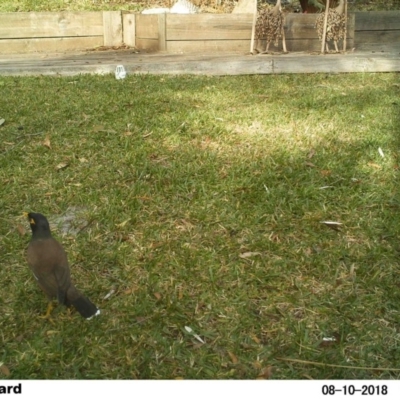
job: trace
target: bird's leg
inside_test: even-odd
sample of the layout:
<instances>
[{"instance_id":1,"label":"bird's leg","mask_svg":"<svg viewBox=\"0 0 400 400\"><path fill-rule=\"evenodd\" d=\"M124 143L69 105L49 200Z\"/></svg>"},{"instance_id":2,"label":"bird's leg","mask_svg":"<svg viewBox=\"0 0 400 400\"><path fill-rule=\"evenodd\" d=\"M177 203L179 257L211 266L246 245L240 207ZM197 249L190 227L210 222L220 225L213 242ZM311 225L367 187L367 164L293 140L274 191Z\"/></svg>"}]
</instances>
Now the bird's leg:
<instances>
[{"instance_id":1,"label":"bird's leg","mask_svg":"<svg viewBox=\"0 0 400 400\"><path fill-rule=\"evenodd\" d=\"M42 316L39 316L39 318L47 319L51 321L51 316L50 318L51 313L54 308L53 302L49 300L46 312L46 314Z\"/></svg>"},{"instance_id":2,"label":"bird's leg","mask_svg":"<svg viewBox=\"0 0 400 400\"><path fill-rule=\"evenodd\" d=\"M329 53L329 48L327 40L325 43L326 45L326 52Z\"/></svg>"}]
</instances>

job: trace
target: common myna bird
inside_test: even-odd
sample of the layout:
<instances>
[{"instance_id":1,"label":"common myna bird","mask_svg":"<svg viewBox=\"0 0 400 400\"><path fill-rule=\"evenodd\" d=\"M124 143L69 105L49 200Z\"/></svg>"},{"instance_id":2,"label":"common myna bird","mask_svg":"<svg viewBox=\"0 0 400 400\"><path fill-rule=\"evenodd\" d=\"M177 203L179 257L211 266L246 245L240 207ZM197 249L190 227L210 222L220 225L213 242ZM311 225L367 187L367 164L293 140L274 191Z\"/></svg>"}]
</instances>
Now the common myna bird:
<instances>
[{"instance_id":1,"label":"common myna bird","mask_svg":"<svg viewBox=\"0 0 400 400\"><path fill-rule=\"evenodd\" d=\"M71 281L69 263L68 265L67 255L60 243L52 237L48 220L41 213L29 213L27 215L32 232L32 237L27 250L27 261L39 285L49 299L49 304L45 317L49 318L52 308L51 299L56 298L60 304L67 306L73 305L83 317L89 319L100 314L100 310L87 298L80 292L79 292Z\"/></svg>"}]
</instances>

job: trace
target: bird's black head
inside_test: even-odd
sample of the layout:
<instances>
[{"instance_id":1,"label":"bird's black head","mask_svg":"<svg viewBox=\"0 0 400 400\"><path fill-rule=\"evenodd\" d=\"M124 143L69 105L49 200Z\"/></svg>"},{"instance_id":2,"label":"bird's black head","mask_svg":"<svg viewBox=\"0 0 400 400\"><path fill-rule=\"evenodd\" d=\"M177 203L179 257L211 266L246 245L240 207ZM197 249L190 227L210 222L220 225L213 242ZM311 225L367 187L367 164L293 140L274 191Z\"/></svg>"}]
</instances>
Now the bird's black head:
<instances>
[{"instance_id":1,"label":"bird's black head","mask_svg":"<svg viewBox=\"0 0 400 400\"><path fill-rule=\"evenodd\" d=\"M46 217L43 215L39 213L28 213L27 215L30 226L32 231L32 235L35 237L47 237L51 236L50 228L49 223Z\"/></svg>"}]
</instances>

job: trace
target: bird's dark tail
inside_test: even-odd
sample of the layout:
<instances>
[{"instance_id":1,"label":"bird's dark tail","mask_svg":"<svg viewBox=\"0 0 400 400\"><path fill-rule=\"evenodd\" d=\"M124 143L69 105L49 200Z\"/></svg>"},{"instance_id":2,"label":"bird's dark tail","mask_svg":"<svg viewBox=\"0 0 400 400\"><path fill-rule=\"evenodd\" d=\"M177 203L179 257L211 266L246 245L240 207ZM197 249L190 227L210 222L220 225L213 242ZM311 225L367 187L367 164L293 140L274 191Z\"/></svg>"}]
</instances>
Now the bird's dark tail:
<instances>
[{"instance_id":1,"label":"bird's dark tail","mask_svg":"<svg viewBox=\"0 0 400 400\"><path fill-rule=\"evenodd\" d=\"M82 296L70 301L70 302L76 309L81 315L83 317L87 319L91 319L91 318L100 314L100 309L99 309L87 298L82 295Z\"/></svg>"}]
</instances>

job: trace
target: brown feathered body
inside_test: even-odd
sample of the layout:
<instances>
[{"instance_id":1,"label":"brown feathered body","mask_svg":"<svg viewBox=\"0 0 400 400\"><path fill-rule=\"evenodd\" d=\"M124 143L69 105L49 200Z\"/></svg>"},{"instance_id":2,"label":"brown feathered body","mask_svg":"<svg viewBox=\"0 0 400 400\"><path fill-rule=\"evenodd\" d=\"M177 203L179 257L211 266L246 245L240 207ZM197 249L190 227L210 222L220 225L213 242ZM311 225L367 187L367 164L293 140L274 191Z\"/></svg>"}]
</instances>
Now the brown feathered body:
<instances>
[{"instance_id":1,"label":"brown feathered body","mask_svg":"<svg viewBox=\"0 0 400 400\"><path fill-rule=\"evenodd\" d=\"M73 305L83 317L89 318L100 313L100 310L75 287L71 280L70 271L66 252L60 243L52 237L47 219L41 214L31 212L28 216L32 230L32 237L27 250L27 258L28 264L31 269L38 284L47 296L49 300L56 298L60 304L67 306Z\"/></svg>"},{"instance_id":2,"label":"brown feathered body","mask_svg":"<svg viewBox=\"0 0 400 400\"><path fill-rule=\"evenodd\" d=\"M39 285L49 299L57 298L60 303L65 304L67 299L71 299L79 297L79 293L71 283L70 272L66 253L61 245L52 237L45 239L37 239L30 242L27 252L28 263Z\"/></svg>"}]
</instances>

